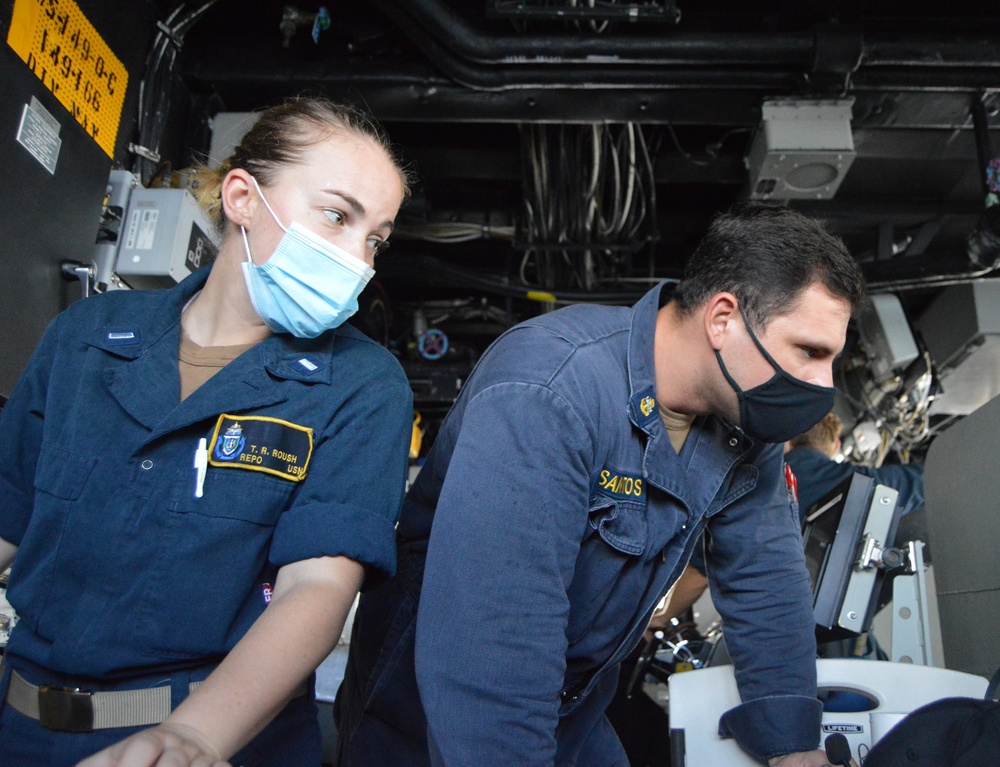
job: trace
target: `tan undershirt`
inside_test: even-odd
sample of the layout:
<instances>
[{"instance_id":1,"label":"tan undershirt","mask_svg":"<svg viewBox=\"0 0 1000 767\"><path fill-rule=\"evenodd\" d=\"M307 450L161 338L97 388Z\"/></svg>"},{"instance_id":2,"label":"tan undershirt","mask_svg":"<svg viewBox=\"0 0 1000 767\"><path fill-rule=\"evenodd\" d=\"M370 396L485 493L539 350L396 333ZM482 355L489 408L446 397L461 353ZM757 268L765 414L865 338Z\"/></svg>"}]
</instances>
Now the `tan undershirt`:
<instances>
[{"instance_id":1,"label":"tan undershirt","mask_svg":"<svg viewBox=\"0 0 1000 767\"><path fill-rule=\"evenodd\" d=\"M676 452L679 454L688 435L695 416L677 413L658 403L658 409L662 420L667 430L672 445Z\"/></svg>"},{"instance_id":2,"label":"tan undershirt","mask_svg":"<svg viewBox=\"0 0 1000 767\"><path fill-rule=\"evenodd\" d=\"M222 346L202 347L191 340L181 327L179 355L179 367L181 394L181 402L226 365L245 351L252 347L255 343L230 346Z\"/></svg>"}]
</instances>

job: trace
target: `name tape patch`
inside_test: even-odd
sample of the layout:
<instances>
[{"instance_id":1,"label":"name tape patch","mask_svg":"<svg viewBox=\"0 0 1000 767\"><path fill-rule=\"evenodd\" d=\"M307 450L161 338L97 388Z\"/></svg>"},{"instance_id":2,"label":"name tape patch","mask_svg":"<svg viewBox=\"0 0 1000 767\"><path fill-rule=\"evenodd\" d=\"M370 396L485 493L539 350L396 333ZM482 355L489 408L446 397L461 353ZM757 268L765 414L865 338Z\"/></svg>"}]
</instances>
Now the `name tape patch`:
<instances>
[{"instance_id":1,"label":"name tape patch","mask_svg":"<svg viewBox=\"0 0 1000 767\"><path fill-rule=\"evenodd\" d=\"M209 457L209 465L222 468L238 468L264 472L296 482L305 479L313 447L313 429L278 419L261 416L235 416L224 414L219 417L213 436Z\"/></svg>"},{"instance_id":2,"label":"name tape patch","mask_svg":"<svg viewBox=\"0 0 1000 767\"><path fill-rule=\"evenodd\" d=\"M596 477L596 490L607 496L622 500L645 500L645 485L642 477L623 473L605 466Z\"/></svg>"}]
</instances>

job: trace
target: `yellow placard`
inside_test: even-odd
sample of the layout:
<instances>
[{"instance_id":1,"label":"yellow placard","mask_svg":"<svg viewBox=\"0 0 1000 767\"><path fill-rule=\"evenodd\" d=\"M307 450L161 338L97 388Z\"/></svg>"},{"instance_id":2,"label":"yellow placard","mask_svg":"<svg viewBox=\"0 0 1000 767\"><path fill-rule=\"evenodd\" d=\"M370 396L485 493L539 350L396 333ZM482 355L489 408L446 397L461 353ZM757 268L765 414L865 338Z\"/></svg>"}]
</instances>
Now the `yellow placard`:
<instances>
[{"instance_id":1,"label":"yellow placard","mask_svg":"<svg viewBox=\"0 0 1000 767\"><path fill-rule=\"evenodd\" d=\"M16 0L7 41L10 46L102 149L113 159L116 140L128 82L128 72L73 0Z\"/></svg>"}]
</instances>

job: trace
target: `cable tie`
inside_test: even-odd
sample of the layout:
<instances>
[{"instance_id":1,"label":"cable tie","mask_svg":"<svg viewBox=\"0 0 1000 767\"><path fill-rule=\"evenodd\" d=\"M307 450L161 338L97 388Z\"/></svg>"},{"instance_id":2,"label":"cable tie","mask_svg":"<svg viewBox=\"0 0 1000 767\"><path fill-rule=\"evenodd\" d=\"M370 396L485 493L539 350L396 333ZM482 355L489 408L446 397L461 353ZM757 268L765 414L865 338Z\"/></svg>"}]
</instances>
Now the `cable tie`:
<instances>
[{"instance_id":1,"label":"cable tie","mask_svg":"<svg viewBox=\"0 0 1000 767\"><path fill-rule=\"evenodd\" d=\"M182 38L178 37L173 29L166 25L163 21L157 20L156 25L164 36L179 50L181 49L183 43Z\"/></svg>"},{"instance_id":2,"label":"cable tie","mask_svg":"<svg viewBox=\"0 0 1000 767\"><path fill-rule=\"evenodd\" d=\"M154 162L160 162L160 154L143 146L132 143L129 143L128 149L131 153L139 156Z\"/></svg>"}]
</instances>

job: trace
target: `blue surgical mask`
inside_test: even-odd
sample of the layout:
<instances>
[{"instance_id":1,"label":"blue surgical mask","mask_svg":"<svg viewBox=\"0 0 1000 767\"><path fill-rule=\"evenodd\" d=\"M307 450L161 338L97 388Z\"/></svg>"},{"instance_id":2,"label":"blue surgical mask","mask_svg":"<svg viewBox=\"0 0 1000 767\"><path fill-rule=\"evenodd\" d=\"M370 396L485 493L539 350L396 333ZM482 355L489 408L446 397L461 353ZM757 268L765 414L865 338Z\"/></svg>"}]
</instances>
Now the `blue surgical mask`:
<instances>
[{"instance_id":1,"label":"blue surgical mask","mask_svg":"<svg viewBox=\"0 0 1000 767\"><path fill-rule=\"evenodd\" d=\"M792 376L782 369L761 344L740 311L747 331L756 346L775 372L769 380L747 391L742 390L729 373L718 350L715 354L723 374L738 396L741 428L748 436L765 442L782 443L805 432L832 410L836 392L834 388L812 384Z\"/></svg>"},{"instance_id":2,"label":"blue surgical mask","mask_svg":"<svg viewBox=\"0 0 1000 767\"><path fill-rule=\"evenodd\" d=\"M357 311L359 295L375 273L372 268L294 221L286 228L277 217L266 200L257 182L253 180L261 199L276 222L285 232L268 261L261 265L253 264L245 229L241 227L247 258L243 270L251 301L259 316L272 331L304 338L312 338L339 326Z\"/></svg>"}]
</instances>

